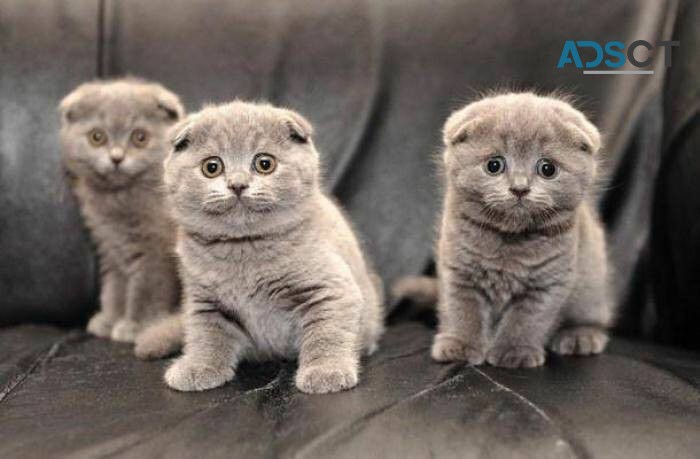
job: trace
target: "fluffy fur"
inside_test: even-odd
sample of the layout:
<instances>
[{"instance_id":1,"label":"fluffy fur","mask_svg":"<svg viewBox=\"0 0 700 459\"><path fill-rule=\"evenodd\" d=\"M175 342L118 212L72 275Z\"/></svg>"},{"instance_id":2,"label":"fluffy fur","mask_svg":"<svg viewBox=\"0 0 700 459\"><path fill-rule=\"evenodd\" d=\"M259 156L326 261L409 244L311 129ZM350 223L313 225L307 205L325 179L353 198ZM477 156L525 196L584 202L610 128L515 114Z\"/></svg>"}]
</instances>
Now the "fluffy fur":
<instances>
[{"instance_id":1,"label":"fluffy fur","mask_svg":"<svg viewBox=\"0 0 700 459\"><path fill-rule=\"evenodd\" d=\"M99 258L101 287L100 310L89 321L87 328L93 335L131 342L142 327L157 316L166 314L179 303L179 290L174 255L174 227L164 205L163 162L168 150L166 131L185 114L178 97L158 84L132 79L84 83L64 98L59 107L62 123L60 134L64 164L81 207L82 215L96 245Z\"/></svg>"},{"instance_id":2,"label":"fluffy fur","mask_svg":"<svg viewBox=\"0 0 700 459\"><path fill-rule=\"evenodd\" d=\"M375 351L383 326L381 285L365 259L351 227L337 205L321 192L319 184L319 156L311 139L311 125L297 113L271 106L238 102L209 107L185 120L174 129L172 153L166 163L166 185L179 228L177 245L184 288L184 353L166 370L165 381L172 388L186 392L219 387L234 377L237 364L243 359L299 359L295 385L306 393L327 393L350 388L357 385L360 355ZM167 322L147 332L138 347L142 356L158 356L158 346L167 351L173 347L159 343L159 336L177 337L177 322ZM270 172L255 169L261 154L276 164ZM208 178L204 169L213 156L222 169Z\"/></svg>"},{"instance_id":3,"label":"fluffy fur","mask_svg":"<svg viewBox=\"0 0 700 459\"><path fill-rule=\"evenodd\" d=\"M602 352L608 340L606 329L611 325L613 314L608 285L608 269L604 231L590 198L595 182L601 140L597 129L578 111L564 100L527 93L512 93L486 98L469 105L451 115L444 128L444 162L447 184L437 250L438 281L422 278L408 278L395 285L394 295L414 297L424 304L438 294L439 329L432 348L432 357L439 361L465 360L473 364L487 363L507 367L534 367L544 364L546 343L558 354L592 354ZM487 163L497 157L504 162L503 170L494 174L487 169ZM555 166L556 173L547 179L540 168L546 161Z\"/></svg>"}]
</instances>

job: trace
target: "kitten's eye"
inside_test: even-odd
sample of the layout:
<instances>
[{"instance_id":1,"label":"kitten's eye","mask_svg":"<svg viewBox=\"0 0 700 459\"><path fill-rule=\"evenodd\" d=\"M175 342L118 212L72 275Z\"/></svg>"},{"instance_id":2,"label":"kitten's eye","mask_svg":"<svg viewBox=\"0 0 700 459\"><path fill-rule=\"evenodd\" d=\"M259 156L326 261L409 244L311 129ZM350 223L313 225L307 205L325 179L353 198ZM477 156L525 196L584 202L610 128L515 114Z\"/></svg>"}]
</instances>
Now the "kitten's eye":
<instances>
[{"instance_id":1,"label":"kitten's eye","mask_svg":"<svg viewBox=\"0 0 700 459\"><path fill-rule=\"evenodd\" d=\"M253 161L253 169L260 174L264 174L264 175L272 173L276 168L277 162L275 158L271 155L262 153L256 155Z\"/></svg>"},{"instance_id":2,"label":"kitten's eye","mask_svg":"<svg viewBox=\"0 0 700 459\"><path fill-rule=\"evenodd\" d=\"M95 147L101 146L105 144L107 140L107 135L102 129L96 128L91 130L88 134L88 139L91 145Z\"/></svg>"},{"instance_id":3,"label":"kitten's eye","mask_svg":"<svg viewBox=\"0 0 700 459\"><path fill-rule=\"evenodd\" d=\"M506 163L505 159L501 156L497 156L491 158L486 162L485 167L486 172L491 175L497 175L503 172L506 167Z\"/></svg>"},{"instance_id":4,"label":"kitten's eye","mask_svg":"<svg viewBox=\"0 0 700 459\"><path fill-rule=\"evenodd\" d=\"M224 166L222 160L218 157L214 156L205 159L202 163L202 171L205 176L209 178L214 178L222 174L224 170Z\"/></svg>"},{"instance_id":5,"label":"kitten's eye","mask_svg":"<svg viewBox=\"0 0 700 459\"><path fill-rule=\"evenodd\" d=\"M551 179L555 177L558 171L557 167L554 163L547 159L542 159L538 161L536 168L538 174L542 177L546 179Z\"/></svg>"},{"instance_id":6,"label":"kitten's eye","mask_svg":"<svg viewBox=\"0 0 700 459\"><path fill-rule=\"evenodd\" d=\"M135 129L131 134L130 138L131 142L135 147L140 148L145 148L148 143L148 134L145 130L141 129Z\"/></svg>"}]
</instances>

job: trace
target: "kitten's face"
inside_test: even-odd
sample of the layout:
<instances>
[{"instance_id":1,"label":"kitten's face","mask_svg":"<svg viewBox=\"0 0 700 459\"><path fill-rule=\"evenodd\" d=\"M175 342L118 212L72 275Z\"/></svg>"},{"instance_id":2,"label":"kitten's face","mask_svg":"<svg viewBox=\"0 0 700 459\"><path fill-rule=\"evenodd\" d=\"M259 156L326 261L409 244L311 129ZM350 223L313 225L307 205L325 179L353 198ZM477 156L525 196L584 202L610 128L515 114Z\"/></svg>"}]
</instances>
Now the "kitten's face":
<instances>
[{"instance_id":1,"label":"kitten's face","mask_svg":"<svg viewBox=\"0 0 700 459\"><path fill-rule=\"evenodd\" d=\"M213 235L217 237L238 237L261 233L277 224L283 224L285 218L310 196L317 186L318 172L318 155L310 139L311 128L305 120L293 112L268 106L235 102L230 104L208 108L190 117L174 128L174 150L166 162L166 185L178 219L185 228L202 235Z\"/></svg>"},{"instance_id":2,"label":"kitten's face","mask_svg":"<svg viewBox=\"0 0 700 459\"><path fill-rule=\"evenodd\" d=\"M445 157L449 184L457 194L461 209L469 218L486 223L508 232L520 232L559 223L571 216L590 190L595 177L596 167L595 155L599 146L598 132L580 113L562 101L525 94L510 94L480 101L455 114L448 122L445 129L447 148Z\"/></svg>"},{"instance_id":3,"label":"kitten's face","mask_svg":"<svg viewBox=\"0 0 700 459\"><path fill-rule=\"evenodd\" d=\"M66 98L62 104L63 120L61 135L63 146L64 163L71 173L86 180L95 187L106 189L118 189L131 186L141 178L156 177L162 174L162 163L168 151L166 136L167 130L181 115L183 110L176 96L157 85L119 81L107 83L90 83L79 88Z\"/></svg>"}]
</instances>

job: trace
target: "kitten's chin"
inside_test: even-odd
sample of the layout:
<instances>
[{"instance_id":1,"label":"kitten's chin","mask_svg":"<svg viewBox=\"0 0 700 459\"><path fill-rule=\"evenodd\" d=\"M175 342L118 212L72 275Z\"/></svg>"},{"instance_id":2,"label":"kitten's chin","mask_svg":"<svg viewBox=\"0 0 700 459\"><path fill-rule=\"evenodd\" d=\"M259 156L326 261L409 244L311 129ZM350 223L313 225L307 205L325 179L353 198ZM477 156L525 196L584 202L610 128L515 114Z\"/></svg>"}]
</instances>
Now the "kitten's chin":
<instances>
[{"instance_id":1,"label":"kitten's chin","mask_svg":"<svg viewBox=\"0 0 700 459\"><path fill-rule=\"evenodd\" d=\"M231 215L235 218L245 219L250 218L250 215L268 213L274 211L274 206L267 204L262 204L250 199L242 198L236 198L232 196L230 197L222 198L207 202L202 202L202 211L213 216Z\"/></svg>"},{"instance_id":2,"label":"kitten's chin","mask_svg":"<svg viewBox=\"0 0 700 459\"><path fill-rule=\"evenodd\" d=\"M283 232L297 225L303 220L302 215L295 211L289 212L285 209L254 211L239 208L232 210L216 213L202 209L198 212L178 212L178 222L186 232L193 234L204 240L222 240L255 237Z\"/></svg>"},{"instance_id":3,"label":"kitten's chin","mask_svg":"<svg viewBox=\"0 0 700 459\"><path fill-rule=\"evenodd\" d=\"M478 224L489 227L500 232L518 234L545 230L561 225L570 219L571 212L549 208L544 209L525 201L506 204L498 207L482 206L476 209L472 207L464 211L464 215L471 216L468 218Z\"/></svg>"},{"instance_id":4,"label":"kitten's chin","mask_svg":"<svg viewBox=\"0 0 700 459\"><path fill-rule=\"evenodd\" d=\"M116 191L129 188L134 184L141 175L143 175L143 171L135 174L130 174L123 171L112 171L105 173L95 170L88 180L93 187L107 191Z\"/></svg>"}]
</instances>

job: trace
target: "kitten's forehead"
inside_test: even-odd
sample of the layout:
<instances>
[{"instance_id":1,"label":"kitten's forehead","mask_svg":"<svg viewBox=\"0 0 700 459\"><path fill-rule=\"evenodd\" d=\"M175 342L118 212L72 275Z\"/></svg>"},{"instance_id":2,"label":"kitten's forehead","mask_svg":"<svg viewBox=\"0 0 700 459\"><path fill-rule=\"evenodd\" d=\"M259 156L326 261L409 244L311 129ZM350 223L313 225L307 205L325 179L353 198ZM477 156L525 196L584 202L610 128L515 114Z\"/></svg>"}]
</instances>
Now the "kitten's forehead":
<instances>
[{"instance_id":1,"label":"kitten's forehead","mask_svg":"<svg viewBox=\"0 0 700 459\"><path fill-rule=\"evenodd\" d=\"M530 93L515 93L490 97L471 104L452 115L446 124L445 131L448 138L456 143L468 138L473 143L500 143L513 151L526 152L534 148L539 148L549 143L577 146L583 143L589 144L591 150L597 150L599 143L599 136L597 130L586 118L583 114L571 106L568 102L551 97L545 97Z\"/></svg>"},{"instance_id":2,"label":"kitten's forehead","mask_svg":"<svg viewBox=\"0 0 700 459\"><path fill-rule=\"evenodd\" d=\"M204 108L197 116L192 124L192 130L195 137L203 137L223 148L228 147L247 150L251 150L274 144L280 144L288 139L288 131L285 127L283 114L274 108L269 106L237 102L224 105Z\"/></svg>"},{"instance_id":3,"label":"kitten's forehead","mask_svg":"<svg viewBox=\"0 0 700 459\"><path fill-rule=\"evenodd\" d=\"M125 124L130 124L139 119L143 121L147 120L158 123L165 123L169 124L181 117L184 110L177 96L158 84L134 79L124 79L120 80L91 82L83 84L67 96L61 103L60 109L69 121L89 118L93 118Z\"/></svg>"}]
</instances>

